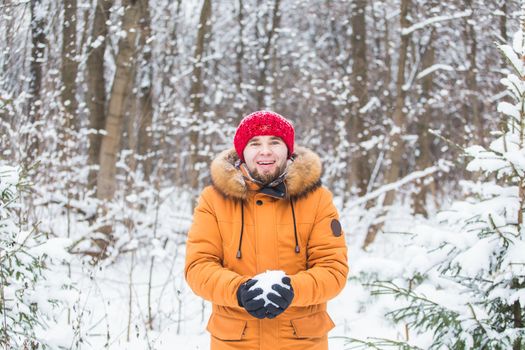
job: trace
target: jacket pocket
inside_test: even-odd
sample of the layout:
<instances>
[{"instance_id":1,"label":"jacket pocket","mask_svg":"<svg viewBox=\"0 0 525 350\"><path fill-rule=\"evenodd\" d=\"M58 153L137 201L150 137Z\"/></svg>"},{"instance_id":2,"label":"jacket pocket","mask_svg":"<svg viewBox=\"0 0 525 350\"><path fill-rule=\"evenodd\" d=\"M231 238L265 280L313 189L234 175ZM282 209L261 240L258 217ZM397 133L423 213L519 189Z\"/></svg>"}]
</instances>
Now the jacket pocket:
<instances>
[{"instance_id":1,"label":"jacket pocket","mask_svg":"<svg viewBox=\"0 0 525 350\"><path fill-rule=\"evenodd\" d=\"M304 317L291 320L291 323L295 333L295 336L299 338L310 337L322 337L326 335L331 329L335 327L334 323L329 316L325 311L323 311Z\"/></svg>"},{"instance_id":2,"label":"jacket pocket","mask_svg":"<svg viewBox=\"0 0 525 350\"><path fill-rule=\"evenodd\" d=\"M227 317L222 315L212 314L208 322L207 329L212 335L219 339L224 340L241 340L246 326L246 321Z\"/></svg>"}]
</instances>

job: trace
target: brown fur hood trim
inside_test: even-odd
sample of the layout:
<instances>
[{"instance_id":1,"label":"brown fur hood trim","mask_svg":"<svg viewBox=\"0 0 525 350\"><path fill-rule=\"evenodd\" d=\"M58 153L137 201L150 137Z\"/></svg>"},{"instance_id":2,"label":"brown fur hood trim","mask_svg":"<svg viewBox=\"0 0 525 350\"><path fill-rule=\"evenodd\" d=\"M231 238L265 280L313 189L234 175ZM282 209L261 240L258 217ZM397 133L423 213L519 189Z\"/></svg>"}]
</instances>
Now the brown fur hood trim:
<instances>
[{"instance_id":1,"label":"brown fur hood trim","mask_svg":"<svg viewBox=\"0 0 525 350\"><path fill-rule=\"evenodd\" d=\"M287 188L288 196L293 199L297 199L306 195L321 186L321 181L322 165L319 156L309 149L302 147L295 147L295 152L293 156L294 161L288 166L288 173L284 182ZM236 199L244 199L247 197L248 187L240 169L235 166L239 158L234 148L221 152L213 161L210 168L213 186L222 194L226 197Z\"/></svg>"}]
</instances>

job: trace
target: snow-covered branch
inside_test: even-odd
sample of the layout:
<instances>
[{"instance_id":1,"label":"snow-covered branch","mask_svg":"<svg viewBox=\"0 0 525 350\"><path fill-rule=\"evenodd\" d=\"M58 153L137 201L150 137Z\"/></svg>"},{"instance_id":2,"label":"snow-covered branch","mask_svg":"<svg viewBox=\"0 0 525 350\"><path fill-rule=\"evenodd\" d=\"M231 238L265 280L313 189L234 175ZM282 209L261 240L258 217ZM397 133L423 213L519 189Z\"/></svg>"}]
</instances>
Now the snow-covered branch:
<instances>
[{"instance_id":1,"label":"snow-covered branch","mask_svg":"<svg viewBox=\"0 0 525 350\"><path fill-rule=\"evenodd\" d=\"M429 75L438 70L455 71L455 70L452 66L443 64L435 64L420 72L416 77L417 80L421 79Z\"/></svg>"},{"instance_id":2,"label":"snow-covered branch","mask_svg":"<svg viewBox=\"0 0 525 350\"><path fill-rule=\"evenodd\" d=\"M375 107L380 106L380 100L376 97L372 97L367 103L366 105L359 109L359 113L363 114L368 112L371 108Z\"/></svg>"},{"instance_id":3,"label":"snow-covered branch","mask_svg":"<svg viewBox=\"0 0 525 350\"><path fill-rule=\"evenodd\" d=\"M404 36L408 35L417 30L419 30L427 26L440 22L466 17L471 17L472 13L471 9L466 11L460 12L453 15L439 16L433 17L426 20L413 25L407 28L402 29L401 34Z\"/></svg>"},{"instance_id":4,"label":"snow-covered branch","mask_svg":"<svg viewBox=\"0 0 525 350\"><path fill-rule=\"evenodd\" d=\"M442 160L436 165L432 166L420 171L416 171L411 173L403 178L397 181L383 186L376 190L371 192L360 198L347 204L346 209L349 209L364 203L383 194L392 190L396 190L402 186L421 178L425 177L434 173L438 171L447 171L449 164L450 163L446 161Z\"/></svg>"}]
</instances>

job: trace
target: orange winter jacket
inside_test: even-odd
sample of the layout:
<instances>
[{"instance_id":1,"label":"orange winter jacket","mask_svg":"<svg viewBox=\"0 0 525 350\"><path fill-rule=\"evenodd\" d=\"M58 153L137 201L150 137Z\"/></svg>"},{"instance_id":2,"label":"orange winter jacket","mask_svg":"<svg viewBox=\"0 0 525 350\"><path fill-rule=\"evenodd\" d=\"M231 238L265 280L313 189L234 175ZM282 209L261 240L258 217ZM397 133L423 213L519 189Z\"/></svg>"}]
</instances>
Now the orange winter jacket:
<instances>
[{"instance_id":1,"label":"orange winter jacket","mask_svg":"<svg viewBox=\"0 0 525 350\"><path fill-rule=\"evenodd\" d=\"M238 157L233 149L222 153L212 162L211 171L213 185L204 189L194 213L193 223L188 235L186 251L185 276L190 287L196 294L213 303L213 309L207 328L211 335L211 350L231 349L260 350L289 349L313 350L328 349L327 332L335 326L326 311L326 302L337 295L346 284L348 269L346 244L330 192L320 185L321 162L317 154L298 146L292 162L289 166L285 182L287 190L287 198L280 199L258 192L253 183L247 181L238 165ZM238 305L236 293L241 284L256 275L267 270L282 270L290 277L295 296L289 308L275 319L256 319Z\"/></svg>"}]
</instances>

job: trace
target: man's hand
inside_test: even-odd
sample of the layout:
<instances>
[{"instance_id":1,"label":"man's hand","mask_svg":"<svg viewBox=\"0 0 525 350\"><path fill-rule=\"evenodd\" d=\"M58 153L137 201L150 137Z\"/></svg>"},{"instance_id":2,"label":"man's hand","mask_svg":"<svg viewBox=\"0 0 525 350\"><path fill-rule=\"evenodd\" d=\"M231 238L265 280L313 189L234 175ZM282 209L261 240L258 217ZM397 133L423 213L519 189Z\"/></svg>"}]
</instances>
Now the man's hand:
<instances>
[{"instance_id":1,"label":"man's hand","mask_svg":"<svg viewBox=\"0 0 525 350\"><path fill-rule=\"evenodd\" d=\"M266 314L266 309L264 306L265 303L263 299L254 300L254 298L262 294L263 292L262 288L257 288L253 290L249 290L257 281L251 279L240 285L237 291L237 297L239 305L240 306L246 309L249 314L259 319L265 318Z\"/></svg>"},{"instance_id":2,"label":"man's hand","mask_svg":"<svg viewBox=\"0 0 525 350\"><path fill-rule=\"evenodd\" d=\"M266 317L272 319L276 317L286 310L292 302L294 295L293 289L291 285L291 281L289 277L283 277L282 282L287 286L283 286L280 284L273 284L271 288L278 293L268 293L267 296L269 300L278 305L278 307L272 304L266 305ZM288 286L289 288L285 287Z\"/></svg>"}]
</instances>

